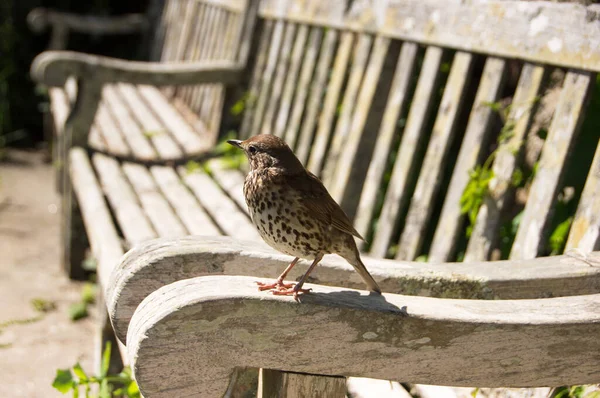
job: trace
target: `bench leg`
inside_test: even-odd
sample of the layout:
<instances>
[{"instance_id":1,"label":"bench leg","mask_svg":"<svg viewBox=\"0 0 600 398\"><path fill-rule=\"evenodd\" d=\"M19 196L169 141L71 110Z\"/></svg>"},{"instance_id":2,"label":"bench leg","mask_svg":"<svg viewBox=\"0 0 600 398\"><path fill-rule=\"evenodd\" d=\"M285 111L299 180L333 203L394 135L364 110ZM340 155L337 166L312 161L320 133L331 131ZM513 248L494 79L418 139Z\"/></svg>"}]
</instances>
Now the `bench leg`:
<instances>
[{"instance_id":1,"label":"bench leg","mask_svg":"<svg viewBox=\"0 0 600 398\"><path fill-rule=\"evenodd\" d=\"M260 369L258 393L257 398L289 398L304 397L327 398L342 398L346 396L346 377L335 377L294 373L265 369Z\"/></svg>"},{"instance_id":2,"label":"bench leg","mask_svg":"<svg viewBox=\"0 0 600 398\"><path fill-rule=\"evenodd\" d=\"M86 255L86 251L89 246L83 221L76 196L74 193L70 178L63 171L62 182L62 216L61 231L63 248L62 249L62 261L65 272L72 279L76 279L80 280L85 279L86 273L82 265Z\"/></svg>"}]
</instances>

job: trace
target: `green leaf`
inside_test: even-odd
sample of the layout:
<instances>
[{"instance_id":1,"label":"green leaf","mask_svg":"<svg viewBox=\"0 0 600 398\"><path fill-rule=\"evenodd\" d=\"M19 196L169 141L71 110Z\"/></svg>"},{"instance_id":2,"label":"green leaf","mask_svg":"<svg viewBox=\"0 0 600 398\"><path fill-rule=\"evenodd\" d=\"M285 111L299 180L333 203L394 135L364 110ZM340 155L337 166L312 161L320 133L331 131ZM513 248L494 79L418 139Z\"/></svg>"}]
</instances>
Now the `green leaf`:
<instances>
[{"instance_id":1,"label":"green leaf","mask_svg":"<svg viewBox=\"0 0 600 398\"><path fill-rule=\"evenodd\" d=\"M72 374L70 369L58 369L54 380L52 384L52 387L64 394L71 390L75 385Z\"/></svg>"},{"instance_id":2,"label":"green leaf","mask_svg":"<svg viewBox=\"0 0 600 398\"><path fill-rule=\"evenodd\" d=\"M82 298L82 302L89 304L93 304L95 302L97 289L97 285L92 283L85 283L82 289L81 298Z\"/></svg>"},{"instance_id":3,"label":"green leaf","mask_svg":"<svg viewBox=\"0 0 600 398\"><path fill-rule=\"evenodd\" d=\"M107 341L105 345L104 351L103 353L101 367L101 371L100 376L105 378L108 373L109 368L110 364L111 353L112 345L110 341Z\"/></svg>"},{"instance_id":4,"label":"green leaf","mask_svg":"<svg viewBox=\"0 0 600 398\"><path fill-rule=\"evenodd\" d=\"M199 171L202 170L202 166L198 162L191 160L187 162L185 166L187 175L188 174L191 174Z\"/></svg>"},{"instance_id":5,"label":"green leaf","mask_svg":"<svg viewBox=\"0 0 600 398\"><path fill-rule=\"evenodd\" d=\"M560 223L551 234L549 241L552 252L551 254L554 255L562 253L564 246L565 246L568 234L573 218L574 217L569 217L569 218Z\"/></svg>"},{"instance_id":6,"label":"green leaf","mask_svg":"<svg viewBox=\"0 0 600 398\"><path fill-rule=\"evenodd\" d=\"M69 309L69 315L72 321L76 321L80 319L84 318L88 316L88 312L87 308L88 304L84 302L79 302L71 305Z\"/></svg>"},{"instance_id":7,"label":"green leaf","mask_svg":"<svg viewBox=\"0 0 600 398\"><path fill-rule=\"evenodd\" d=\"M83 381L88 381L88 377L87 375L81 366L80 363L76 363L73 367L72 369L75 374L81 383Z\"/></svg>"},{"instance_id":8,"label":"green leaf","mask_svg":"<svg viewBox=\"0 0 600 398\"><path fill-rule=\"evenodd\" d=\"M99 394L99 398L111 398L111 393L109 384L107 379L103 379L100 384Z\"/></svg>"},{"instance_id":9,"label":"green leaf","mask_svg":"<svg viewBox=\"0 0 600 398\"><path fill-rule=\"evenodd\" d=\"M136 382L132 380L128 386L127 387L127 393L128 397L133 398L139 398L141 395L139 389L139 388Z\"/></svg>"}]
</instances>

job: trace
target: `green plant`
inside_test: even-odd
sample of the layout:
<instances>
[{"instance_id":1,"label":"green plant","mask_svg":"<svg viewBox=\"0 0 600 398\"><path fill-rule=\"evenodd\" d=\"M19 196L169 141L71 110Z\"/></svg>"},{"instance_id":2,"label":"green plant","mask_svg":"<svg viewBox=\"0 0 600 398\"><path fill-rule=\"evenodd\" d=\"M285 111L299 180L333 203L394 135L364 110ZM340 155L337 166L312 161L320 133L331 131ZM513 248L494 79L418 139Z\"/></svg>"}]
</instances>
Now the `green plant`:
<instances>
[{"instance_id":1,"label":"green plant","mask_svg":"<svg viewBox=\"0 0 600 398\"><path fill-rule=\"evenodd\" d=\"M123 397L137 398L141 397L137 384L132 378L130 369L126 368L117 375L112 375L108 374L111 354L111 343L107 342L104 349L102 359L100 374L96 376L88 375L78 362L71 369L58 369L52 387L64 394L72 390L72 396L76 398L81 396L82 389L85 398L91 398L95 397L100 398ZM98 395L93 395L91 391L94 385L98 385Z\"/></svg>"},{"instance_id":2,"label":"green plant","mask_svg":"<svg viewBox=\"0 0 600 398\"><path fill-rule=\"evenodd\" d=\"M97 287L95 284L87 282L89 283L85 283L82 289L80 301L72 304L69 308L69 315L72 321L76 321L83 318L89 316L88 307L95 302Z\"/></svg>"}]
</instances>

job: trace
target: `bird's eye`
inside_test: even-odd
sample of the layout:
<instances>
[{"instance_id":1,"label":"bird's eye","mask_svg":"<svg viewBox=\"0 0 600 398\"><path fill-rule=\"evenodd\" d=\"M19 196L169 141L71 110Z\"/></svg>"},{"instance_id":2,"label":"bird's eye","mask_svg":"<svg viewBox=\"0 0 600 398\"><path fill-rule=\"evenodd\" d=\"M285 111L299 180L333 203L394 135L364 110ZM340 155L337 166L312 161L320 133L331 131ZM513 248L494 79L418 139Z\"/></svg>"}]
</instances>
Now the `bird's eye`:
<instances>
[{"instance_id":1,"label":"bird's eye","mask_svg":"<svg viewBox=\"0 0 600 398\"><path fill-rule=\"evenodd\" d=\"M251 145L248 149L248 151L252 154L256 153L257 150L256 147L252 146Z\"/></svg>"}]
</instances>

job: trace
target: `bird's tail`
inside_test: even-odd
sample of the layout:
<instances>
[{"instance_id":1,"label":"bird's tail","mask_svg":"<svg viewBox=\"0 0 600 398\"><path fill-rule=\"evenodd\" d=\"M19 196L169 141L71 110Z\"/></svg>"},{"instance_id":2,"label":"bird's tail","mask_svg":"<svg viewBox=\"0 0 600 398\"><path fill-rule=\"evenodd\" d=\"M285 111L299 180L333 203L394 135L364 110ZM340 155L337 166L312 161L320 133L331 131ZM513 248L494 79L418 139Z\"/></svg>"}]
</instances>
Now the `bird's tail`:
<instances>
[{"instance_id":1,"label":"bird's tail","mask_svg":"<svg viewBox=\"0 0 600 398\"><path fill-rule=\"evenodd\" d=\"M353 253L338 253L350 263L366 284L368 289L369 290L374 292L381 293L381 289L379 287L377 283L370 274L366 268L360 257L358 250L355 245Z\"/></svg>"}]
</instances>

